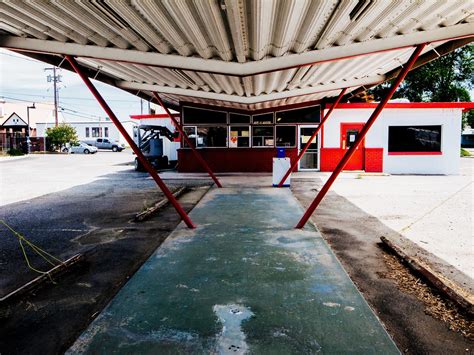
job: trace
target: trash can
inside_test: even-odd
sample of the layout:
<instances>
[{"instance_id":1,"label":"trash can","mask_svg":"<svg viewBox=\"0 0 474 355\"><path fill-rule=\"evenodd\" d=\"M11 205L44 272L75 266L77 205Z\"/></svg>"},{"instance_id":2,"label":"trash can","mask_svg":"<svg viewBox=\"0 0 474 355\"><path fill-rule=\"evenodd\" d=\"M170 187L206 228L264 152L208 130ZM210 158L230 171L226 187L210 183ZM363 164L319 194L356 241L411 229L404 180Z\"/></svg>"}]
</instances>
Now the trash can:
<instances>
[{"instance_id":1,"label":"trash can","mask_svg":"<svg viewBox=\"0 0 474 355\"><path fill-rule=\"evenodd\" d=\"M274 187L277 187L279 183L286 173L291 166L290 162L290 158L286 157L285 148L277 148L277 157L273 158L273 167L272 182ZM290 185L291 174L284 182L283 186L287 187L291 186Z\"/></svg>"}]
</instances>

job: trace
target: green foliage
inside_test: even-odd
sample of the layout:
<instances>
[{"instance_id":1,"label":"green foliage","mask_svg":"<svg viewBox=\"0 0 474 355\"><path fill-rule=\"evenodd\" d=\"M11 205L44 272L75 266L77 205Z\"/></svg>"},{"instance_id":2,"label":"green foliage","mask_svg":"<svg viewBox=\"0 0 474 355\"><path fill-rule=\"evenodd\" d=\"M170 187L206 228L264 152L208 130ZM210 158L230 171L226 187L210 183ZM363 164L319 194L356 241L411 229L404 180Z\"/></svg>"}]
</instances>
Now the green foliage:
<instances>
[{"instance_id":1,"label":"green foliage","mask_svg":"<svg viewBox=\"0 0 474 355\"><path fill-rule=\"evenodd\" d=\"M78 139L77 134L75 128L69 125L65 124L61 124L55 127L49 128L46 130L46 134L51 145L57 149L61 150L65 145L67 143L74 144L78 143Z\"/></svg>"},{"instance_id":2,"label":"green foliage","mask_svg":"<svg viewBox=\"0 0 474 355\"><path fill-rule=\"evenodd\" d=\"M471 156L470 152L463 148L461 148L460 155L462 157L464 157Z\"/></svg>"},{"instance_id":3,"label":"green foliage","mask_svg":"<svg viewBox=\"0 0 474 355\"><path fill-rule=\"evenodd\" d=\"M474 45L469 45L458 49L446 55L428 63L416 69L409 73L392 98L404 98L408 99L412 102L445 102L470 101L469 90L474 87ZM380 85L369 91L378 101L386 93L391 85L391 81Z\"/></svg>"},{"instance_id":4,"label":"green foliage","mask_svg":"<svg viewBox=\"0 0 474 355\"><path fill-rule=\"evenodd\" d=\"M469 111L464 113L463 116L463 127L468 126L469 126L472 128L474 128L474 110L469 110Z\"/></svg>"},{"instance_id":5,"label":"green foliage","mask_svg":"<svg viewBox=\"0 0 474 355\"><path fill-rule=\"evenodd\" d=\"M8 155L13 156L20 156L24 155L23 151L20 149L16 148L12 148L7 151L7 153Z\"/></svg>"}]
</instances>

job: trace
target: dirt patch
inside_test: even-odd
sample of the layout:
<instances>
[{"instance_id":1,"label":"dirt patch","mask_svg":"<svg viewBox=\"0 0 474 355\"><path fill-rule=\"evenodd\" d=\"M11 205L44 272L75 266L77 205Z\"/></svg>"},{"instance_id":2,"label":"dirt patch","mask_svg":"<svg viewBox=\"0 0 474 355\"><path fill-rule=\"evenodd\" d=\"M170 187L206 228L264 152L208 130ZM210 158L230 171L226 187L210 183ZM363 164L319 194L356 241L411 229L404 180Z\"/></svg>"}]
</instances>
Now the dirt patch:
<instances>
[{"instance_id":1,"label":"dirt patch","mask_svg":"<svg viewBox=\"0 0 474 355\"><path fill-rule=\"evenodd\" d=\"M470 340L474 340L474 321L469 315L465 314L451 301L446 299L429 286L419 277L411 273L409 269L399 260L397 256L388 253L384 253L383 257L389 271L383 272L381 271L377 272L380 277L393 279L397 284L398 288L402 291L412 295L424 303L425 307L425 313L437 319L441 320L447 325L450 330L461 333Z\"/></svg>"}]
</instances>

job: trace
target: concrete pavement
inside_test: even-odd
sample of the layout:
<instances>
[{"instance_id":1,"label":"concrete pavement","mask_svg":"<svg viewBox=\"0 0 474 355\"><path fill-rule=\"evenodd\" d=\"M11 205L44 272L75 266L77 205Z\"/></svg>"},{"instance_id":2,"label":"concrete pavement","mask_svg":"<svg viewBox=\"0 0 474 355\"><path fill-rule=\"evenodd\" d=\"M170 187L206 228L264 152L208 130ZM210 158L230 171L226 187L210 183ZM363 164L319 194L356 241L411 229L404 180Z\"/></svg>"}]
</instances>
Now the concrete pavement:
<instances>
[{"instance_id":1,"label":"concrete pavement","mask_svg":"<svg viewBox=\"0 0 474 355\"><path fill-rule=\"evenodd\" d=\"M123 288L67 353L203 353L236 354L253 353L285 354L294 353L373 353L398 354L398 350L380 323L315 228L309 224L303 231L292 228L303 211L288 189L260 188L226 188L211 190L192 211L190 216L199 226L193 231L181 224Z\"/></svg>"}]
</instances>

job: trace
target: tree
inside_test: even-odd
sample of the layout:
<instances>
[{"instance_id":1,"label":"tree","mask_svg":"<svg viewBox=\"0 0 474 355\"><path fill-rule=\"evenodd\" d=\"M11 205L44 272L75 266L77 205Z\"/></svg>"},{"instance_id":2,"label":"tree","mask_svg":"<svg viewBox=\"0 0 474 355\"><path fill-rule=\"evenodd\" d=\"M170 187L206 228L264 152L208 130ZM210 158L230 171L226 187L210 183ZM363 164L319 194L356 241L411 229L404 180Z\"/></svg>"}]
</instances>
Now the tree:
<instances>
[{"instance_id":1,"label":"tree","mask_svg":"<svg viewBox=\"0 0 474 355\"><path fill-rule=\"evenodd\" d=\"M63 124L50 128L46 129L46 134L52 146L60 150L64 147L66 143L74 144L78 142L78 137L75 128L67 124Z\"/></svg>"},{"instance_id":2,"label":"tree","mask_svg":"<svg viewBox=\"0 0 474 355\"><path fill-rule=\"evenodd\" d=\"M470 97L469 90L474 87L474 45L469 45L458 49L446 55L428 63L410 72L393 96L393 98L405 98L413 102L445 102L470 101ZM375 100L380 100L388 90L393 80L382 84L370 90L370 94L374 95Z\"/></svg>"}]
</instances>

